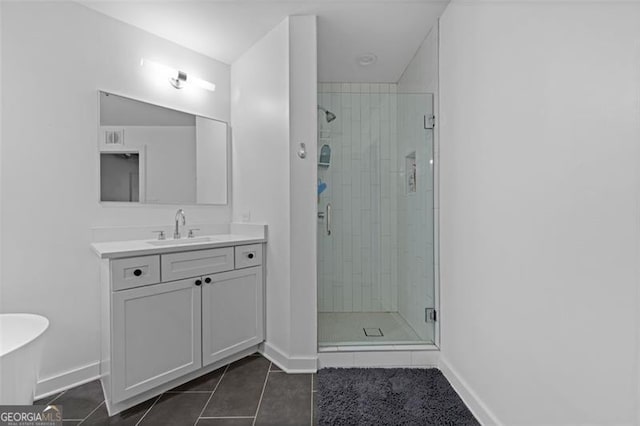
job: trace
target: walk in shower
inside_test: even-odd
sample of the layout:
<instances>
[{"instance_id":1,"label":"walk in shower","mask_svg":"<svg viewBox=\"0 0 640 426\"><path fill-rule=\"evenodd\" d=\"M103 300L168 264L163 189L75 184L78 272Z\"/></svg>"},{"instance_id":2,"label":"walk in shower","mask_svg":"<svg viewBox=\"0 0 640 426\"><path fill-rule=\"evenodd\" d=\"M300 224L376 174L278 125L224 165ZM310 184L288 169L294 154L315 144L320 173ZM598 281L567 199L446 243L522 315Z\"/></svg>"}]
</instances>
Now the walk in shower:
<instances>
[{"instance_id":1,"label":"walk in shower","mask_svg":"<svg viewBox=\"0 0 640 426\"><path fill-rule=\"evenodd\" d=\"M321 83L319 87L318 144L318 342L320 347L348 345L397 345L435 342L435 296L434 189L433 95L428 93L400 93L397 84Z\"/></svg>"}]
</instances>

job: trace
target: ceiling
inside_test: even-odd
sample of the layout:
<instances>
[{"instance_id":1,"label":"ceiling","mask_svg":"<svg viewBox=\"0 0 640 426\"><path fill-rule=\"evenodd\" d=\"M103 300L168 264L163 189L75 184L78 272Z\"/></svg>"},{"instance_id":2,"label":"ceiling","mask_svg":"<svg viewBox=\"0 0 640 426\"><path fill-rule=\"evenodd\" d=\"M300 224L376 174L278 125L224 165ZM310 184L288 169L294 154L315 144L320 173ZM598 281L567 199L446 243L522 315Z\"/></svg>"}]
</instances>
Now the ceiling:
<instances>
[{"instance_id":1,"label":"ceiling","mask_svg":"<svg viewBox=\"0 0 640 426\"><path fill-rule=\"evenodd\" d=\"M154 1L109 1L81 0L80 3L100 12L228 64L232 63L288 15L318 15L318 79L322 82L396 82L422 42L447 5L449 0L314 0L293 0L289 1L249 0L208 1L204 0ZM363 67L357 63L357 57L365 53L374 53L378 59L373 65Z\"/></svg>"}]
</instances>

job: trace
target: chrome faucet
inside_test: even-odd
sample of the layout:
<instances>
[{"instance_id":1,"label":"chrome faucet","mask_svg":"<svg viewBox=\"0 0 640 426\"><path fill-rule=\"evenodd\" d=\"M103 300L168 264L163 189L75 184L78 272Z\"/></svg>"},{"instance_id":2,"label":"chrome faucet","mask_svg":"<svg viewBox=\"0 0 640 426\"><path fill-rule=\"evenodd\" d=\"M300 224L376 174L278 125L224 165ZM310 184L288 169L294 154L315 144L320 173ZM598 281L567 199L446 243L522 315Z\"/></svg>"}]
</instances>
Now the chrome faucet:
<instances>
[{"instance_id":1,"label":"chrome faucet","mask_svg":"<svg viewBox=\"0 0 640 426\"><path fill-rule=\"evenodd\" d=\"M175 228L173 238L176 239L180 239L181 235L179 231L179 222L180 216L182 219L182 226L186 225L186 218L183 209L178 209L175 216Z\"/></svg>"}]
</instances>

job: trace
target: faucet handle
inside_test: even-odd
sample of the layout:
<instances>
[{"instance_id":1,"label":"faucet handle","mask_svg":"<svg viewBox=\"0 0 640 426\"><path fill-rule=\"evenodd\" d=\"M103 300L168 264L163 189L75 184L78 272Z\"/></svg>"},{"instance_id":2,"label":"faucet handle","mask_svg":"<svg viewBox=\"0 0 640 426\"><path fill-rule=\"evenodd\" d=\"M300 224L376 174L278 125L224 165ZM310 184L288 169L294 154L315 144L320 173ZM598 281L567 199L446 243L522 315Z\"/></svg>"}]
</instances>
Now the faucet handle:
<instances>
[{"instance_id":1,"label":"faucet handle","mask_svg":"<svg viewBox=\"0 0 640 426\"><path fill-rule=\"evenodd\" d=\"M158 233L158 240L164 240L165 238L165 234L163 230L156 230L151 232Z\"/></svg>"},{"instance_id":2,"label":"faucet handle","mask_svg":"<svg viewBox=\"0 0 640 426\"><path fill-rule=\"evenodd\" d=\"M194 231L198 231L201 229L199 228L190 228L188 234L188 238L194 238L195 236L195 235Z\"/></svg>"}]
</instances>

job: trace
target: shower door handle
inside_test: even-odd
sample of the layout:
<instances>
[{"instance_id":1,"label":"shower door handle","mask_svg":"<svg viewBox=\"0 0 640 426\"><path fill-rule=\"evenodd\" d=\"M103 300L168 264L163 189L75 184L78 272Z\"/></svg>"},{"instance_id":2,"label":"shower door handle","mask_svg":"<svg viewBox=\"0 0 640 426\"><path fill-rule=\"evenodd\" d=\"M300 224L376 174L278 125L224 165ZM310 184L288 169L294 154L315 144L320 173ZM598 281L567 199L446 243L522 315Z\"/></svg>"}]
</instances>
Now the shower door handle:
<instances>
[{"instance_id":1,"label":"shower door handle","mask_svg":"<svg viewBox=\"0 0 640 426\"><path fill-rule=\"evenodd\" d=\"M327 235L331 236L331 205L329 202L326 207L326 227Z\"/></svg>"}]
</instances>

